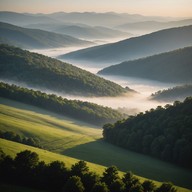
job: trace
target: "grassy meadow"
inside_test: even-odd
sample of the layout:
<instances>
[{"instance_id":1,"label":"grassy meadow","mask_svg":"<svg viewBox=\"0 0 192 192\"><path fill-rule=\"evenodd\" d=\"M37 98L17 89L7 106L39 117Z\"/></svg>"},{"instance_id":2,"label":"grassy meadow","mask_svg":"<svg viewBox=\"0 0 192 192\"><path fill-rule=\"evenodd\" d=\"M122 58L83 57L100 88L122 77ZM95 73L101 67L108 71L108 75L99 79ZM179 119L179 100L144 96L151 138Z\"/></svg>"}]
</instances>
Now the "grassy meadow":
<instances>
[{"instance_id":1,"label":"grassy meadow","mask_svg":"<svg viewBox=\"0 0 192 192\"><path fill-rule=\"evenodd\" d=\"M47 162L58 160L64 161L67 166L69 167L80 159L89 162L90 169L101 174L104 170L105 166L116 165L121 172L130 171L130 170L135 174L152 180L161 181L172 181L175 185L184 187L192 190L192 175L190 171L158 160L153 158L118 148L110 144L106 143L102 140L102 132L101 128L78 121L64 117L60 115L27 105L0 98L0 130L8 131L12 131L21 135L26 136L37 137L40 141L40 143L46 150L36 148L13 142L2 139L0 139L0 147L8 154L13 156L18 152L25 149L29 149L38 153L41 159ZM179 191L192 191L183 188L179 188Z\"/></svg>"}]
</instances>

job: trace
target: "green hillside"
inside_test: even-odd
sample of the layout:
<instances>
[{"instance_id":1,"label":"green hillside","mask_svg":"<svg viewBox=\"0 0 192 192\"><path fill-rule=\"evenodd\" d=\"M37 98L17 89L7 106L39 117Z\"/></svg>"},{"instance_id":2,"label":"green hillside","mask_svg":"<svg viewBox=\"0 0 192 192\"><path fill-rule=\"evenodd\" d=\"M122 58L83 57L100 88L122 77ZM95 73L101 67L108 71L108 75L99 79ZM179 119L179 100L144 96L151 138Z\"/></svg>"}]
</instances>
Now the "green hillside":
<instances>
[{"instance_id":1,"label":"green hillside","mask_svg":"<svg viewBox=\"0 0 192 192\"><path fill-rule=\"evenodd\" d=\"M191 84L187 84L185 85L175 86L175 87L167 89L161 90L152 94L151 97L151 99L161 101L169 101L182 100L187 97L192 96L192 86Z\"/></svg>"},{"instance_id":2,"label":"green hillside","mask_svg":"<svg viewBox=\"0 0 192 192\"><path fill-rule=\"evenodd\" d=\"M58 47L79 46L85 46L92 45L93 43L75 38L67 35L63 35L51 32L41 30L37 29L29 29L20 27L6 23L4 23L0 22L0 43L2 43L17 46L23 48L32 49L53 48Z\"/></svg>"},{"instance_id":3,"label":"green hillside","mask_svg":"<svg viewBox=\"0 0 192 192\"><path fill-rule=\"evenodd\" d=\"M192 163L192 97L188 97L183 102L175 101L173 105L166 105L165 108L159 106L155 109L150 110L127 119L128 120L119 121L112 125L108 124L104 125L104 129L103 134L105 140L116 145L124 148L130 150L147 155L182 166L191 170L192 166L191 161Z\"/></svg>"},{"instance_id":4,"label":"green hillside","mask_svg":"<svg viewBox=\"0 0 192 192\"><path fill-rule=\"evenodd\" d=\"M114 43L107 44L88 48L68 53L59 57L63 59L74 60L90 61L90 63L96 63L96 65L103 64L101 63L113 64L136 59L162 53L165 52L170 51L181 48L187 47L192 45L192 25L187 26L176 28L167 29L155 32L145 35L128 39Z\"/></svg>"},{"instance_id":5,"label":"green hillside","mask_svg":"<svg viewBox=\"0 0 192 192\"><path fill-rule=\"evenodd\" d=\"M57 96L53 94L47 94L39 91L35 91L31 89L23 88L21 87L0 82L0 97L2 97L10 99L32 105L58 113L64 115L87 122L92 123L90 124L102 125L105 123L114 122L120 119L127 117L127 115L122 114L116 110L113 109L108 107L104 107L93 103L79 101L77 100L70 100Z\"/></svg>"},{"instance_id":6,"label":"green hillside","mask_svg":"<svg viewBox=\"0 0 192 192\"><path fill-rule=\"evenodd\" d=\"M90 96L116 96L124 93L131 90L125 89L118 85L112 82L99 77L91 73L71 65L57 60L49 57L27 51L17 48L5 45L0 45L0 73L1 79L6 79L27 84L34 87L39 88L47 89L57 91L61 93L74 94Z\"/></svg>"},{"instance_id":7,"label":"green hillside","mask_svg":"<svg viewBox=\"0 0 192 192\"><path fill-rule=\"evenodd\" d=\"M136 77L149 79L164 82L170 82L174 83L183 82L192 82L192 47L185 47L187 48L180 49L173 51L140 59L131 61L124 62L120 64L111 66L103 69L104 70L99 71L99 74L112 75L117 75L131 77Z\"/></svg>"},{"instance_id":8,"label":"green hillside","mask_svg":"<svg viewBox=\"0 0 192 192\"><path fill-rule=\"evenodd\" d=\"M8 100L1 99L0 112L0 119L1 123L0 130L12 131L21 135L37 137L40 140L41 144L44 148L53 152L62 154L68 157L67 163L68 165L74 162L71 158L81 159L86 161L105 166L115 165L122 171L131 171L136 174L151 179L161 181L172 181L174 184L188 188L192 188L191 183L191 172L189 171L164 162L142 155L119 148L107 143L102 140L102 130L86 124L49 112L43 110L38 108ZM27 146L17 143L9 147L9 142L1 139L1 146L12 155L23 149L28 149ZM44 152L44 158L51 158L51 154L48 152ZM42 149L38 149L31 147L28 148L33 149L38 151L42 151ZM59 154L50 160L55 160L58 158ZM63 157L61 154L59 160ZM97 171L96 167L92 168ZM104 170L99 168L98 171ZM18 147L20 146L25 146L22 148Z\"/></svg>"}]
</instances>

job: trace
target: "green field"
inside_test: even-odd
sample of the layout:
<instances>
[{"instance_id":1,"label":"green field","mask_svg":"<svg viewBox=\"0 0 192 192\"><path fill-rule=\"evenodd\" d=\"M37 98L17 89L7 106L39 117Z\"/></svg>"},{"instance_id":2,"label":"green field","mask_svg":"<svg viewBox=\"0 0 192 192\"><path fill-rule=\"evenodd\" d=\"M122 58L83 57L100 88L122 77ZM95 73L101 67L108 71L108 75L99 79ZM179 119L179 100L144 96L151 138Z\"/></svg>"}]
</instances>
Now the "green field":
<instances>
[{"instance_id":1,"label":"green field","mask_svg":"<svg viewBox=\"0 0 192 192\"><path fill-rule=\"evenodd\" d=\"M49 150L50 152L1 139L0 142L0 146L9 154L14 155L18 152L27 148L37 152L40 156L40 158L46 161L61 160L65 161L66 165L69 166L74 163L79 159L85 160L89 162L90 169L99 173L103 172L105 166L115 165L122 171L131 171L137 175L154 180L161 181L171 181L176 185L192 189L192 175L190 170L186 170L173 165L158 160L153 158L124 150L102 141L102 131L100 128L67 118L57 114L48 112L38 108L4 99L0 98L0 129L12 131L21 135L38 137L45 149ZM180 189L179 191L191 191L191 190Z\"/></svg>"}]
</instances>

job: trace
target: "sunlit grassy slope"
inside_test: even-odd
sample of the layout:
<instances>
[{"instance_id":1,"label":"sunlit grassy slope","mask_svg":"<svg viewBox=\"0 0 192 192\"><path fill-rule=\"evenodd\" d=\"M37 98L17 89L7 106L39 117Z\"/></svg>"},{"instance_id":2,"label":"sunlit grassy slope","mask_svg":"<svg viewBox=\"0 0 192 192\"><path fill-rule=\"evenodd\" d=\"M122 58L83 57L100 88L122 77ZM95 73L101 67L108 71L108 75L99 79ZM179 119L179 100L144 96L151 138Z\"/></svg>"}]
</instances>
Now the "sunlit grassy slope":
<instances>
[{"instance_id":1,"label":"sunlit grassy slope","mask_svg":"<svg viewBox=\"0 0 192 192\"><path fill-rule=\"evenodd\" d=\"M91 169L100 173L105 169L101 165L106 166L115 165L122 171L131 171L140 176L160 181L171 181L176 185L188 188L192 188L192 176L191 171L182 169L170 164L142 155L124 150L109 144L101 140L102 136L102 130L97 127L80 122L52 113L27 105L0 98L0 129L12 131L20 134L21 135L38 137L45 148L53 153L12 142L1 139L0 146L9 154L14 155L18 152L27 148L31 150L35 150L44 161L63 160L69 166L74 163L79 159L86 160L95 164L89 164Z\"/></svg>"}]
</instances>

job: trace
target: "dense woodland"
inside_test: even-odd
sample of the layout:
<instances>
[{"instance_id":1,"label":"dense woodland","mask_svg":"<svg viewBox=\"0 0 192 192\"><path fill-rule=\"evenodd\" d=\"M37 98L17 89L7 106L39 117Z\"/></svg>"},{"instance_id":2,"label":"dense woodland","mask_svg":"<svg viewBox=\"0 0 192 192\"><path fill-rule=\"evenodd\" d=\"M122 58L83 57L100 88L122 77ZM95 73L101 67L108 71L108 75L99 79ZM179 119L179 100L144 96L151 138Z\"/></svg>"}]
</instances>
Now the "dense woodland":
<instances>
[{"instance_id":1,"label":"dense woodland","mask_svg":"<svg viewBox=\"0 0 192 192\"><path fill-rule=\"evenodd\" d=\"M14 159L7 155L2 151L0 151L0 182L10 184L25 186L32 188L39 189L52 192L136 192L176 192L176 190L171 183L164 183L158 187L151 181L147 180L141 183L130 171L124 174L123 178L119 178L117 167L113 166L106 168L102 175L98 175L94 172L89 171L89 167L87 165L85 161L80 161L75 164L71 166L71 170L66 167L64 162L54 161L46 165L45 162L39 160L39 157L37 153L26 150L16 154Z\"/></svg>"},{"instance_id":2,"label":"dense woodland","mask_svg":"<svg viewBox=\"0 0 192 192\"><path fill-rule=\"evenodd\" d=\"M127 119L122 121L118 121L114 124L108 124L104 125L103 130L103 136L106 141L127 149L148 155L167 161L189 168L192 168L192 106L192 97L188 97L184 102L175 101L173 105L166 105L165 108L159 106L155 109L141 113L135 116L132 116Z\"/></svg>"},{"instance_id":3,"label":"dense woodland","mask_svg":"<svg viewBox=\"0 0 192 192\"><path fill-rule=\"evenodd\" d=\"M158 91L151 95L151 99L162 101L166 101L181 100L187 97L192 96L192 84L187 84L185 85L178 86L171 88L167 89Z\"/></svg>"},{"instance_id":4,"label":"dense woodland","mask_svg":"<svg viewBox=\"0 0 192 192\"><path fill-rule=\"evenodd\" d=\"M130 91L128 88L126 89L112 82L99 77L91 73L71 65L49 57L27 51L17 48L6 45L0 45L0 75L1 79L5 79L23 83L35 87L57 91L69 94L75 94L88 96L116 96L125 93L126 91Z\"/></svg>"},{"instance_id":5,"label":"dense woodland","mask_svg":"<svg viewBox=\"0 0 192 192\"><path fill-rule=\"evenodd\" d=\"M32 105L45 109L70 117L84 121L92 124L101 125L108 122L114 122L125 117L126 116L122 114L118 112L118 111L108 107L104 107L99 105L87 102L84 102L76 100L70 100L60 97L57 96L53 94L50 95L39 91L33 91L35 90L19 87L15 85L11 85L4 83L0 82L0 97L2 97L13 100Z\"/></svg>"},{"instance_id":6,"label":"dense woodland","mask_svg":"<svg viewBox=\"0 0 192 192\"><path fill-rule=\"evenodd\" d=\"M176 50L156 55L135 60L126 61L122 63L105 68L103 70L99 71L99 74L112 75L117 75L131 77L136 77L159 81L163 82L182 83L191 83L192 81L192 47L187 47L185 48Z\"/></svg>"}]
</instances>

